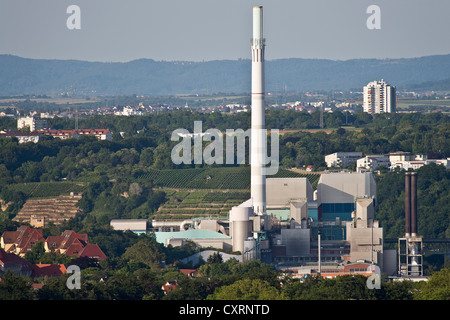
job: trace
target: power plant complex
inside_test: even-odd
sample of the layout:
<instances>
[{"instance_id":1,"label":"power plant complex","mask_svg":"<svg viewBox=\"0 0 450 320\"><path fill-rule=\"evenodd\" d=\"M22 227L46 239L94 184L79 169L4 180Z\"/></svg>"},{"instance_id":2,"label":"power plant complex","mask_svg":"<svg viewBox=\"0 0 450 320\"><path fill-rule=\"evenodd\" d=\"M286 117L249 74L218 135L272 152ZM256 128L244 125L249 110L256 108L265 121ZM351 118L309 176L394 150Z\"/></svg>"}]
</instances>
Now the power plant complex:
<instances>
[{"instance_id":1,"label":"power plant complex","mask_svg":"<svg viewBox=\"0 0 450 320\"><path fill-rule=\"evenodd\" d=\"M374 214L377 203L377 190L375 180L371 172L354 173L340 172L322 174L315 191L307 178L274 178L266 177L265 167L266 151L266 138L264 112L264 60L265 40L263 36L263 8L256 5L253 9L253 37L251 41L252 74L251 101L251 198L232 208L227 219L190 219L183 221L152 221L145 227L146 221L129 221L130 225L126 226L124 221L112 221L111 225L117 229L133 229L132 225L142 224L134 229L155 231L156 240L167 245L179 246L191 241L202 247L214 248L229 253L240 253L230 256L244 262L255 259L274 264L277 268L291 272L300 276L317 273L331 277L344 273L374 274L376 268L387 275L396 275L399 271L406 276L422 276L420 251L421 241L417 234L416 175L407 175L407 195L406 230L404 238L399 239L399 250L384 250L383 229L375 218Z\"/></svg>"}]
</instances>

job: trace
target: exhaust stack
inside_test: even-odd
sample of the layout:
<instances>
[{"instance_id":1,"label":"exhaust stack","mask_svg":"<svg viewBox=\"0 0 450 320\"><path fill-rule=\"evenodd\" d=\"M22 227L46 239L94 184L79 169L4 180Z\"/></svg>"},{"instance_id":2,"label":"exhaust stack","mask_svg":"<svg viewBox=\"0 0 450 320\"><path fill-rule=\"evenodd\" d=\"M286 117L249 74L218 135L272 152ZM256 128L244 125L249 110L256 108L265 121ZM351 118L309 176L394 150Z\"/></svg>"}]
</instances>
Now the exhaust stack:
<instances>
[{"instance_id":1,"label":"exhaust stack","mask_svg":"<svg viewBox=\"0 0 450 320\"><path fill-rule=\"evenodd\" d=\"M411 172L411 236L416 238L417 234L417 175L414 171L412 174Z\"/></svg>"},{"instance_id":2,"label":"exhaust stack","mask_svg":"<svg viewBox=\"0 0 450 320\"><path fill-rule=\"evenodd\" d=\"M265 170L266 144L265 119L264 65L264 49L265 45L263 35L263 6L253 6L253 37L251 42L252 62L252 76L251 99L251 192L251 196L253 204L253 210L256 215L262 215L266 213L266 191Z\"/></svg>"},{"instance_id":3,"label":"exhaust stack","mask_svg":"<svg viewBox=\"0 0 450 320\"><path fill-rule=\"evenodd\" d=\"M411 176L409 172L406 172L405 175L405 238L409 238L411 234L411 187Z\"/></svg>"},{"instance_id":4,"label":"exhaust stack","mask_svg":"<svg viewBox=\"0 0 450 320\"><path fill-rule=\"evenodd\" d=\"M417 173L413 172L406 172L405 175L405 238L413 237L417 237Z\"/></svg>"}]
</instances>

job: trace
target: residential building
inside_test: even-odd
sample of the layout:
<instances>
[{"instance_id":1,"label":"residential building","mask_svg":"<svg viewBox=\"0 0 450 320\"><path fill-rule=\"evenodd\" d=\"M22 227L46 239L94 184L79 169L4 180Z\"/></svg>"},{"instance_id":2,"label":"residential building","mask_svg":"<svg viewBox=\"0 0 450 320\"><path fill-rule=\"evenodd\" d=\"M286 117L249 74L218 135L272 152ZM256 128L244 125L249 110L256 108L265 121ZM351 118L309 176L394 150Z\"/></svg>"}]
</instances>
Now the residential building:
<instances>
[{"instance_id":1,"label":"residential building","mask_svg":"<svg viewBox=\"0 0 450 320\"><path fill-rule=\"evenodd\" d=\"M45 135L48 135L59 139L78 138L81 136L95 136L99 140L112 140L112 135L109 129L84 129L62 130L50 130L40 130L39 132Z\"/></svg>"},{"instance_id":2,"label":"residential building","mask_svg":"<svg viewBox=\"0 0 450 320\"><path fill-rule=\"evenodd\" d=\"M327 167L347 167L354 163L358 159L362 157L362 152L335 152L337 153L330 154L325 156L325 161L327 165Z\"/></svg>"},{"instance_id":3,"label":"residential building","mask_svg":"<svg viewBox=\"0 0 450 320\"><path fill-rule=\"evenodd\" d=\"M99 261L105 259L106 256L97 244L89 244L87 234L80 234L70 230L66 230L59 236L50 236L45 239L42 235L42 229L36 229L26 226L21 226L15 231L5 231L1 237L1 248L7 253L13 253L22 256L40 241L44 243L44 248L46 252L54 252L57 254L64 254L71 257L75 256L82 257L87 257Z\"/></svg>"},{"instance_id":4,"label":"residential building","mask_svg":"<svg viewBox=\"0 0 450 320\"><path fill-rule=\"evenodd\" d=\"M380 167L382 166L389 169L390 165L389 156L385 155L369 155L364 157L357 160L357 165L356 166L357 172L375 171L376 170Z\"/></svg>"},{"instance_id":5,"label":"residential building","mask_svg":"<svg viewBox=\"0 0 450 320\"><path fill-rule=\"evenodd\" d=\"M409 169L416 170L425 165L427 165L433 163L437 165L443 165L446 169L450 168L450 158L446 158L448 159L435 159L417 160L393 161L390 165L390 170L393 171L397 168L408 171Z\"/></svg>"},{"instance_id":6,"label":"residential building","mask_svg":"<svg viewBox=\"0 0 450 320\"><path fill-rule=\"evenodd\" d=\"M43 235L42 229L36 229L26 226L21 226L15 231L6 231L2 234L0 242L3 249L8 253L13 253L22 256L24 256L26 252L30 251L32 247L36 245L38 241L45 242Z\"/></svg>"},{"instance_id":7,"label":"residential building","mask_svg":"<svg viewBox=\"0 0 450 320\"><path fill-rule=\"evenodd\" d=\"M27 127L29 128L30 132L32 132L48 128L47 120L45 119L41 119L33 117L22 117L17 119L17 129L23 129Z\"/></svg>"},{"instance_id":8,"label":"residential building","mask_svg":"<svg viewBox=\"0 0 450 320\"><path fill-rule=\"evenodd\" d=\"M67 270L64 264L37 264L35 265L30 263L26 260L19 256L13 253L7 253L4 249L0 248L0 282L3 274L9 271L15 273L16 275L30 277L43 277L58 276L66 273ZM38 286L39 289L43 286Z\"/></svg>"},{"instance_id":9,"label":"residential building","mask_svg":"<svg viewBox=\"0 0 450 320\"><path fill-rule=\"evenodd\" d=\"M25 143L29 142L38 143L41 135L40 133L34 132L27 133L23 132L18 132L8 131L6 132L1 132L0 134L0 138L10 138L14 137L18 139L19 144Z\"/></svg>"},{"instance_id":10,"label":"residential building","mask_svg":"<svg viewBox=\"0 0 450 320\"><path fill-rule=\"evenodd\" d=\"M374 81L367 84L363 89L363 111L369 113L373 114L386 113L392 113L396 112L396 88L388 84L382 79L381 81Z\"/></svg>"},{"instance_id":11,"label":"residential building","mask_svg":"<svg viewBox=\"0 0 450 320\"><path fill-rule=\"evenodd\" d=\"M4 249L0 248L0 277L5 273L9 271L15 273L16 275L28 277L32 275L33 269L33 265L24 259L17 255L13 253L7 253ZM0 280L1 282L1 277Z\"/></svg>"}]
</instances>

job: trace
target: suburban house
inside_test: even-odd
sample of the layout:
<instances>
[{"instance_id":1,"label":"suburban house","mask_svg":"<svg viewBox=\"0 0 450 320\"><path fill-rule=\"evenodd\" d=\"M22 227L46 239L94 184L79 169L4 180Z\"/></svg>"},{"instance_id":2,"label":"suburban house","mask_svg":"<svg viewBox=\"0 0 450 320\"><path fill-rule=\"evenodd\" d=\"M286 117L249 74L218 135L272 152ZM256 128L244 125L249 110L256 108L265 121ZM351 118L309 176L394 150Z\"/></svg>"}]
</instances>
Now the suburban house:
<instances>
[{"instance_id":1,"label":"suburban house","mask_svg":"<svg viewBox=\"0 0 450 320\"><path fill-rule=\"evenodd\" d=\"M72 230L66 230L59 236L50 236L45 239L42 234L42 229L37 229L26 226L21 226L15 231L7 231L2 234L0 241L1 247L8 253L13 253L23 257L27 251L30 251L32 247L40 241L43 242L45 251L50 252L52 251L58 254L64 254L71 257L77 256L80 257L86 257L100 261L106 258L106 256L97 244L89 244L87 234L81 234L77 233Z\"/></svg>"}]
</instances>

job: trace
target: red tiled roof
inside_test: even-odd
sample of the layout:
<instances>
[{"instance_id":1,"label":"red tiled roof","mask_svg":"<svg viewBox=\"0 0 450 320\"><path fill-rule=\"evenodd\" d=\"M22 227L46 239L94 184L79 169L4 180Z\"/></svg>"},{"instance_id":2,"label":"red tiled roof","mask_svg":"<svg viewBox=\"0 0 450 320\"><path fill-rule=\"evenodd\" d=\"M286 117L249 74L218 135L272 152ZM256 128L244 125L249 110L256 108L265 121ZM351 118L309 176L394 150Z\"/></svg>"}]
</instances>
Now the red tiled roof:
<instances>
[{"instance_id":1,"label":"red tiled roof","mask_svg":"<svg viewBox=\"0 0 450 320\"><path fill-rule=\"evenodd\" d=\"M106 256L97 244L87 244L81 251L79 254L80 257L87 257L101 261L102 260L106 258Z\"/></svg>"},{"instance_id":2,"label":"red tiled roof","mask_svg":"<svg viewBox=\"0 0 450 320\"><path fill-rule=\"evenodd\" d=\"M27 251L39 241L45 241L43 234L42 229L36 229L26 226L21 226L15 231L6 231L2 234L3 240L5 244L15 244L16 248L20 248L20 252L23 253Z\"/></svg>"},{"instance_id":3,"label":"red tiled roof","mask_svg":"<svg viewBox=\"0 0 450 320\"><path fill-rule=\"evenodd\" d=\"M27 261L24 259L12 253L7 253L4 249L0 248L0 265L2 265L6 267L8 265L22 265L22 270L27 270L32 269L32 264Z\"/></svg>"},{"instance_id":4,"label":"red tiled roof","mask_svg":"<svg viewBox=\"0 0 450 320\"><path fill-rule=\"evenodd\" d=\"M179 271L184 274L190 276L194 276L197 272L197 270L195 269L180 269Z\"/></svg>"},{"instance_id":5,"label":"red tiled roof","mask_svg":"<svg viewBox=\"0 0 450 320\"><path fill-rule=\"evenodd\" d=\"M33 265L33 269L32 276L36 277L41 276L58 276L63 274L66 273L66 267L62 264L35 264L37 265Z\"/></svg>"}]
</instances>

